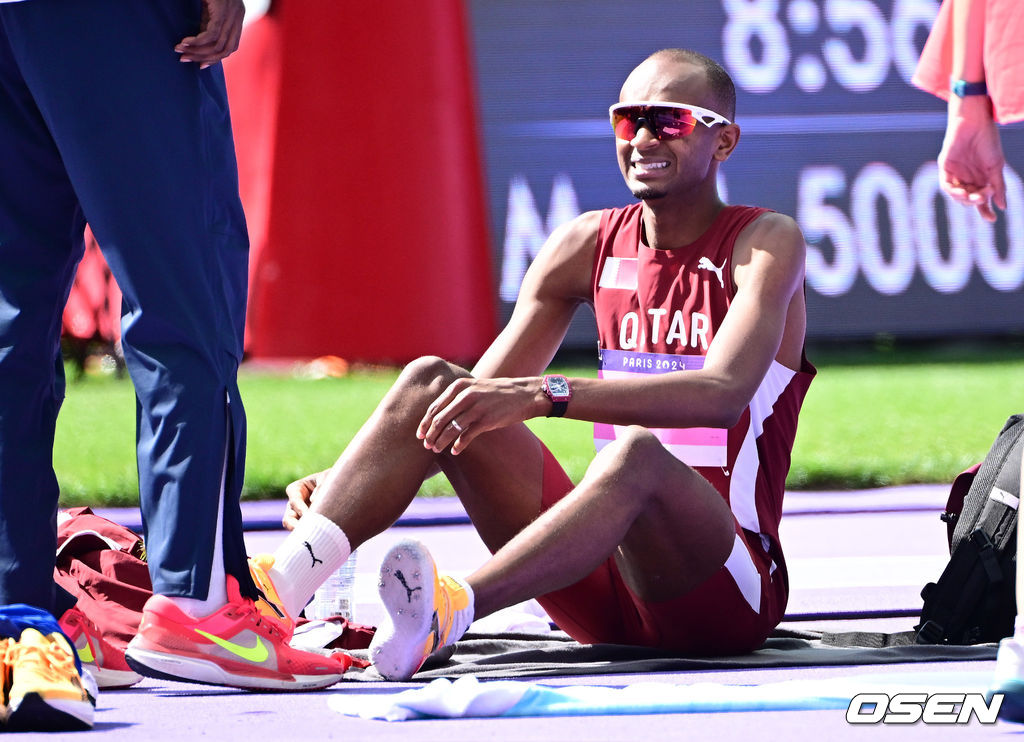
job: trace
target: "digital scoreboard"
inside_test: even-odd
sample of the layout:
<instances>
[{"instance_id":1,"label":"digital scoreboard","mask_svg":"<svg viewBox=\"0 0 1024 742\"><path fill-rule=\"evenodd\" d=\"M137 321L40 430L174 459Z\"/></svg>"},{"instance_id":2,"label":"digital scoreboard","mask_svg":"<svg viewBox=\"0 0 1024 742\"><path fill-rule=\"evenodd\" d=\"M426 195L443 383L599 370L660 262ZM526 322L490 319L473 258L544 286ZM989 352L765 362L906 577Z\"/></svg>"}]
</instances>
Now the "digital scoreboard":
<instances>
[{"instance_id":1,"label":"digital scoreboard","mask_svg":"<svg viewBox=\"0 0 1024 742\"><path fill-rule=\"evenodd\" d=\"M909 84L939 4L937 0L711 0L630 3L607 0L473 0L470 9L498 291L505 320L512 309L524 271L552 229L583 211L632 203L619 172L607 112L628 72L651 52L664 47L693 48L721 62L736 82L741 143L721 170L720 189L726 202L766 206L797 218L807 241L807 300L810 338L955 337L1024 331L1024 185L1019 174L1024 166L1024 126L1003 127L1008 206L993 226L940 193L935 160L945 131L945 103ZM584 311L573 323L568 345L591 349L596 339L592 316Z\"/></svg>"}]
</instances>

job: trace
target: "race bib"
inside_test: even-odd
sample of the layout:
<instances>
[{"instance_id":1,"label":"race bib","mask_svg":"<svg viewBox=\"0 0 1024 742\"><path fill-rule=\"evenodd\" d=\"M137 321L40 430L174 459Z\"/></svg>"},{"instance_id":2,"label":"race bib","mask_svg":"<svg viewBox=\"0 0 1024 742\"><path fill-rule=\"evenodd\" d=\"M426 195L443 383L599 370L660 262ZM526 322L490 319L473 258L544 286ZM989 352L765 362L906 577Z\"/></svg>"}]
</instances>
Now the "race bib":
<instances>
[{"instance_id":1,"label":"race bib","mask_svg":"<svg viewBox=\"0 0 1024 742\"><path fill-rule=\"evenodd\" d=\"M672 454L691 467L727 466L727 429L713 428L653 428L649 429ZM599 378L611 379L628 377L639 374L654 374L701 369L704 364L704 356L649 353L615 350L601 350ZM594 429L595 445L598 451L616 438L623 426L595 422Z\"/></svg>"}]
</instances>

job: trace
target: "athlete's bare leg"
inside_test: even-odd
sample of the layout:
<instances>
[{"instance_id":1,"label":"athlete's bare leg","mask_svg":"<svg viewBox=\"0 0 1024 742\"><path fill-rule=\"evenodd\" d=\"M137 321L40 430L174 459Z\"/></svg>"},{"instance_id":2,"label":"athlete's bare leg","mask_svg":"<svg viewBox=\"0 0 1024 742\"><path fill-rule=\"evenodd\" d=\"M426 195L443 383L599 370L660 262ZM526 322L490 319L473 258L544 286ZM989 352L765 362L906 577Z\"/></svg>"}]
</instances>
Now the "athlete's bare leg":
<instances>
[{"instance_id":1,"label":"athlete's bare leg","mask_svg":"<svg viewBox=\"0 0 1024 742\"><path fill-rule=\"evenodd\" d=\"M392 525L408 507L426 476L439 466L448 474L485 544L494 551L540 514L543 454L540 442L524 424L484 433L460 456L431 452L416 435L416 429L428 405L454 380L469 373L438 358L421 358L409 365L329 471L322 478L310 510L331 519L345 532L353 548Z\"/></svg>"},{"instance_id":2,"label":"athlete's bare leg","mask_svg":"<svg viewBox=\"0 0 1024 742\"><path fill-rule=\"evenodd\" d=\"M516 603L575 583L614 553L622 577L637 596L648 601L668 600L685 594L715 573L727 561L735 536L733 515L719 493L701 476L667 452L658 440L644 428L634 427L598 454L580 485L510 540L487 563L466 578L474 591L477 617Z\"/></svg>"},{"instance_id":3,"label":"athlete's bare leg","mask_svg":"<svg viewBox=\"0 0 1024 742\"><path fill-rule=\"evenodd\" d=\"M428 451L414 433L425 409L450 382L467 372L437 358L425 358L411 363L324 479L312 509L340 525L354 547L390 526L406 510L425 476L437 465L447 474L485 544L497 554L467 579L474 591L477 617L578 581L614 552L624 579L640 598L663 601L684 594L718 570L728 557L734 538L733 516L721 496L695 471L678 461L645 429L635 427L597 456L579 486L548 512L541 514L543 450L537 437L523 424L482 434L459 456Z\"/></svg>"}]
</instances>

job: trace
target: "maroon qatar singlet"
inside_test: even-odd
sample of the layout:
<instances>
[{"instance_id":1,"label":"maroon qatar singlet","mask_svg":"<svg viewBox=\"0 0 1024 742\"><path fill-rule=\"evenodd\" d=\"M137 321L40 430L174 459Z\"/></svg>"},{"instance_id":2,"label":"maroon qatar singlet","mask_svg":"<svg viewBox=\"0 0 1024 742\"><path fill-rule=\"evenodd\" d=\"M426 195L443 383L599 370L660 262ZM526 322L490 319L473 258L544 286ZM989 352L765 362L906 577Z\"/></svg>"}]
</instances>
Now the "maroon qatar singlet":
<instances>
[{"instance_id":1,"label":"maroon qatar singlet","mask_svg":"<svg viewBox=\"0 0 1024 742\"><path fill-rule=\"evenodd\" d=\"M689 246L667 250L652 249L642 242L642 203L603 211L598 232L593 277L593 293L600 348L600 376L604 378L700 369L736 293L732 281L732 253L737 238L743 229L769 210L745 206L725 206L704 234ZM802 401L816 370L805 360L799 372L774 361L737 424L728 429L697 428L652 430L667 449L706 478L726 499L741 529L760 536L761 544L785 574L778 533L785 484ZM616 426L595 423L595 442L599 449L615 438Z\"/></svg>"}]
</instances>

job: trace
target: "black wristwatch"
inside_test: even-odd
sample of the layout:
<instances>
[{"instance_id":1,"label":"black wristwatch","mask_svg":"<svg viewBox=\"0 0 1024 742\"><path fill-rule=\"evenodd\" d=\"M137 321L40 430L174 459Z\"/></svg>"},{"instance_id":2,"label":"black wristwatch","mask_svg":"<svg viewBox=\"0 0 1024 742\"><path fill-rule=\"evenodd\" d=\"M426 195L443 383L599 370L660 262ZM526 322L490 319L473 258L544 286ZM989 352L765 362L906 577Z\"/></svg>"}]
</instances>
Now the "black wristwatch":
<instances>
[{"instance_id":1,"label":"black wristwatch","mask_svg":"<svg viewBox=\"0 0 1024 742\"><path fill-rule=\"evenodd\" d=\"M971 96L987 95L987 86L985 81L975 82L971 82L961 79L950 79L950 89L953 94L960 98Z\"/></svg>"},{"instance_id":2,"label":"black wristwatch","mask_svg":"<svg viewBox=\"0 0 1024 742\"><path fill-rule=\"evenodd\" d=\"M572 391L568 379L561 375L547 375L543 377L542 389L545 394L552 402L552 408L546 417L560 417L564 415L567 409L568 403L572 396Z\"/></svg>"}]
</instances>

